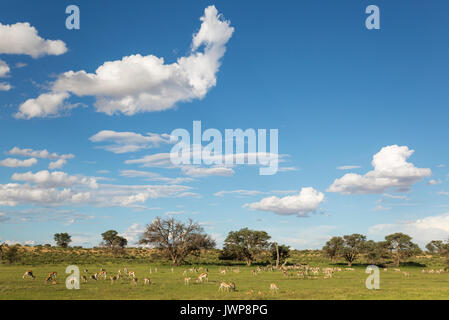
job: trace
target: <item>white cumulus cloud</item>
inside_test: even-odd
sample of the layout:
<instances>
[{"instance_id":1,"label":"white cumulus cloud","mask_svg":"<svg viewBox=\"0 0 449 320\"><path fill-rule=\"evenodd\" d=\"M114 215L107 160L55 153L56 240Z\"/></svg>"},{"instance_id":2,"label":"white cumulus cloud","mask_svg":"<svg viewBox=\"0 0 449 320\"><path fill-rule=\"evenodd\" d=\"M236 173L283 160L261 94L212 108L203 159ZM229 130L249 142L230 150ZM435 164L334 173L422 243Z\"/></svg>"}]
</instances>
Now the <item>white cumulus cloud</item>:
<instances>
[{"instance_id":1,"label":"white cumulus cloud","mask_svg":"<svg viewBox=\"0 0 449 320\"><path fill-rule=\"evenodd\" d=\"M349 173L340 178L335 180L332 185L328 188L327 192L338 192L342 194L373 194L382 193L388 189L393 188L398 192L405 192L409 190L413 184L431 175L431 170L427 168L416 168L413 163L407 162L408 158L415 152L406 146L392 145L384 147L373 157L372 164L374 170L370 171L364 175Z\"/></svg>"},{"instance_id":2,"label":"white cumulus cloud","mask_svg":"<svg viewBox=\"0 0 449 320\"><path fill-rule=\"evenodd\" d=\"M72 93L77 96L96 96L96 109L109 115L120 113L131 115L141 112L161 111L172 108L178 103L203 98L211 88L216 85L216 75L220 66L220 61L226 50L226 45L233 33L234 28L230 26L230 22L223 19L214 6L210 6L205 9L204 14L200 19L202 22L199 31L193 36L190 54L180 58L174 63L167 65L163 59L150 54L145 56L138 54L123 57L121 60L108 61L96 69L95 73L90 73L84 70L78 71L69 71L59 75L58 79L53 83L51 95ZM44 117L55 114L61 108L63 99L53 106L50 113L38 110L38 107L44 108L44 105L35 103L40 98L26 101L20 108L19 116L23 118ZM24 108L30 104L34 107Z\"/></svg>"},{"instance_id":3,"label":"white cumulus cloud","mask_svg":"<svg viewBox=\"0 0 449 320\"><path fill-rule=\"evenodd\" d=\"M280 198L275 196L265 198L258 202L243 205L254 210L273 212L280 215L293 215L295 214L300 217L306 216L310 213L314 212L318 209L320 205L325 199L324 194L311 187L303 188L297 195L293 195Z\"/></svg>"}]
</instances>

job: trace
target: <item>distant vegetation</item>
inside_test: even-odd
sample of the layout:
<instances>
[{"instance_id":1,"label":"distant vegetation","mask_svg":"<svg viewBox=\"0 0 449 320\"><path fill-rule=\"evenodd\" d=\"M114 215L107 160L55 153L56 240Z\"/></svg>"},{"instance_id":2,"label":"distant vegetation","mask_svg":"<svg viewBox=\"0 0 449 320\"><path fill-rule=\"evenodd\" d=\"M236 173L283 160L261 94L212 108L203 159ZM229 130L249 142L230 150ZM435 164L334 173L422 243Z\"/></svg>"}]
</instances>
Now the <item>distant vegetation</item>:
<instances>
[{"instance_id":1,"label":"distant vegetation","mask_svg":"<svg viewBox=\"0 0 449 320\"><path fill-rule=\"evenodd\" d=\"M225 240L223 249L216 249L214 240L196 223L190 220L186 224L172 219L157 219L147 226L139 242L139 247L129 246L127 240L119 235L117 231L111 230L102 233L103 240L98 247L86 248L76 246L70 247L71 237L68 233L60 233L53 235L57 246L47 244L30 246L0 244L0 263L5 264L36 265L47 264L90 264L131 263L136 264L155 263L163 265L197 265L201 264L218 265L271 265L275 266L313 263L320 264L348 265L361 264L375 264L381 266L418 265L447 266L449 254L449 242L431 241L424 252L413 242L411 237L402 233L396 233L386 236L384 241L377 242L366 239L366 236L359 234L345 235L341 237L334 237L327 241L322 250L291 250L289 246L269 241L271 237L264 231L251 230L247 228L230 232Z\"/></svg>"}]
</instances>

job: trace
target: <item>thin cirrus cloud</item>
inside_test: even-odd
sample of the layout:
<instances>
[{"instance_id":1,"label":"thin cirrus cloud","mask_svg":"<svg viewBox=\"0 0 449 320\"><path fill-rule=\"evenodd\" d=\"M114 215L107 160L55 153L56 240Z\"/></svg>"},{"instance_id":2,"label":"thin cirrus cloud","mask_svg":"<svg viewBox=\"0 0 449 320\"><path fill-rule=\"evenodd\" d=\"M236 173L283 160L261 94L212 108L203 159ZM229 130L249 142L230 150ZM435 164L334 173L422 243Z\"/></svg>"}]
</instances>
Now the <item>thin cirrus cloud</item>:
<instances>
[{"instance_id":1,"label":"thin cirrus cloud","mask_svg":"<svg viewBox=\"0 0 449 320\"><path fill-rule=\"evenodd\" d=\"M118 132L111 130L102 130L89 138L90 141L96 143L106 142L111 144L100 147L113 153L120 154L134 152L149 148L157 147L163 144L170 144L170 134L164 134L148 133L145 135L133 132Z\"/></svg>"},{"instance_id":2,"label":"thin cirrus cloud","mask_svg":"<svg viewBox=\"0 0 449 320\"><path fill-rule=\"evenodd\" d=\"M7 154L16 156L31 157L43 159L55 160L64 159L73 159L75 155L71 154L64 154L60 155L56 153L51 153L45 149L44 150L22 149L18 147L15 147L8 151L7 150Z\"/></svg>"},{"instance_id":3,"label":"thin cirrus cloud","mask_svg":"<svg viewBox=\"0 0 449 320\"><path fill-rule=\"evenodd\" d=\"M58 171L50 172L45 170L34 173L30 172L22 173L14 173L11 180L18 181L22 181L35 184L39 186L43 186L48 188L67 187L71 187L75 185L83 185L93 189L97 189L98 185L96 179L82 176L71 176L64 172Z\"/></svg>"},{"instance_id":4,"label":"thin cirrus cloud","mask_svg":"<svg viewBox=\"0 0 449 320\"><path fill-rule=\"evenodd\" d=\"M337 192L343 194L374 194L383 193L388 189L392 188L399 192L405 192L409 191L412 185L426 177L431 176L431 169L427 168L416 168L413 163L407 162L408 158L415 152L406 146L391 145L382 148L378 153L373 156L372 165L375 169L363 175L353 173L349 173L340 178L335 180L332 185L328 188L327 192Z\"/></svg>"},{"instance_id":5,"label":"thin cirrus cloud","mask_svg":"<svg viewBox=\"0 0 449 320\"><path fill-rule=\"evenodd\" d=\"M234 32L234 28L230 26L230 22L223 19L214 6L209 6L204 10L199 31L192 37L191 51L189 55L180 58L174 63L166 65L164 59L150 54L145 56L138 54L123 57L121 60L108 61L96 69L95 73L89 73L85 70L77 71L68 71L58 76L57 80L53 84L48 97L60 95L52 101L60 103L44 110L46 106L37 98L26 101L21 105L14 117L25 119L54 116L64 109L64 101L69 93L80 97L87 96L92 96L96 97L95 107L97 111L111 115L119 113L130 115L142 112L149 112L160 111L174 108L176 103L189 101L204 98L208 91L216 85L216 76L226 49L226 45Z\"/></svg>"},{"instance_id":6,"label":"thin cirrus cloud","mask_svg":"<svg viewBox=\"0 0 449 320\"><path fill-rule=\"evenodd\" d=\"M349 170L361 168L361 166L355 165L346 165L344 166L340 166L336 168L339 170Z\"/></svg>"},{"instance_id":7,"label":"thin cirrus cloud","mask_svg":"<svg viewBox=\"0 0 449 320\"><path fill-rule=\"evenodd\" d=\"M296 215L299 217L306 217L310 213L316 212L319 208L320 204L324 202L325 198L324 194L311 187L301 188L299 194L287 196L281 198L274 196L265 198L258 202L246 204L243 206L255 210L272 212L281 215Z\"/></svg>"},{"instance_id":8,"label":"thin cirrus cloud","mask_svg":"<svg viewBox=\"0 0 449 320\"><path fill-rule=\"evenodd\" d=\"M29 167L34 165L38 162L36 158L33 158L22 160L17 159L13 158L7 158L1 161L0 162L0 166L15 168L16 167Z\"/></svg>"},{"instance_id":9,"label":"thin cirrus cloud","mask_svg":"<svg viewBox=\"0 0 449 320\"><path fill-rule=\"evenodd\" d=\"M46 40L39 36L36 28L32 26L27 22L14 23L16 24L6 25L0 23L0 54L19 54L28 55L35 59L47 55L61 55L68 51L64 42L60 40ZM8 75L10 71L10 68L5 61L0 60L0 77L4 77ZM0 83L0 91L9 91L12 87L9 83Z\"/></svg>"}]
</instances>

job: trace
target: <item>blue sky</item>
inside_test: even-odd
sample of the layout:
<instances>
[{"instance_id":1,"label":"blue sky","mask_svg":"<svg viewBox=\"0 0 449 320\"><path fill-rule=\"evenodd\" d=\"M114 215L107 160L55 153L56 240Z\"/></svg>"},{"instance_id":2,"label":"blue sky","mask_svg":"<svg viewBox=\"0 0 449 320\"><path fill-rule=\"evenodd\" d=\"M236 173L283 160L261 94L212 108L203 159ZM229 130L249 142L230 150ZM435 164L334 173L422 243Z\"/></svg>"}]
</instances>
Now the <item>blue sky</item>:
<instances>
[{"instance_id":1,"label":"blue sky","mask_svg":"<svg viewBox=\"0 0 449 320\"><path fill-rule=\"evenodd\" d=\"M0 94L0 241L50 243L55 232L70 232L76 245L94 246L100 242L100 234L109 229L116 229L134 243L145 225L157 216L195 219L221 243L229 231L245 227L266 230L276 240L296 248L320 248L330 236L358 232L376 240L395 231L410 233L421 246L431 239L445 239L449 236L448 133L447 129L449 22L445 16L449 9L448 1L432 1L431 5L416 1L275 1L232 1L79 1L81 30L67 30L65 25L67 1L17 1L0 3L0 82L4 87ZM286 155L277 175L260 176L257 166L239 165L216 172L201 166L201 175L167 165L147 166L132 161L151 155L159 156L171 150L165 135L178 128L191 129L194 120L201 120L204 129L279 129L279 154ZM365 8L374 3L380 8L381 30L367 30ZM218 18L212 8L206 16L205 9L213 5L223 17ZM374 170L372 161L376 154L378 160ZM197 48L191 48L196 38L199 44Z\"/></svg>"}]
</instances>

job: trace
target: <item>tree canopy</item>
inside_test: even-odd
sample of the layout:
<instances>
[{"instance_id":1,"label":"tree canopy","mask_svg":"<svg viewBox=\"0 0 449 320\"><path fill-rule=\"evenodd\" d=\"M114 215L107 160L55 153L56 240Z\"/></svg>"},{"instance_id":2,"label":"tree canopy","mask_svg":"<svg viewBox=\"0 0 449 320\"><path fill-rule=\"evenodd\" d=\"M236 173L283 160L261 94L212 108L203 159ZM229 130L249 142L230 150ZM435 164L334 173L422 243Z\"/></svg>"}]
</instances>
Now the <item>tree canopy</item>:
<instances>
[{"instance_id":1,"label":"tree canopy","mask_svg":"<svg viewBox=\"0 0 449 320\"><path fill-rule=\"evenodd\" d=\"M249 230L248 228L244 228L237 231L231 231L228 235L224 242L224 254L230 256L246 261L247 265L250 266L257 255L262 251L268 249L270 245L269 240L271 237L264 231L259 231Z\"/></svg>"},{"instance_id":2,"label":"tree canopy","mask_svg":"<svg viewBox=\"0 0 449 320\"><path fill-rule=\"evenodd\" d=\"M67 248L72 240L71 241L71 236L67 233L57 233L54 235L54 239L58 247Z\"/></svg>"},{"instance_id":3,"label":"tree canopy","mask_svg":"<svg viewBox=\"0 0 449 320\"><path fill-rule=\"evenodd\" d=\"M143 234L139 242L141 244L149 245L160 250L164 254L171 259L173 265L180 265L189 254L194 254L203 249L211 249L215 247L216 243L209 235L205 234L203 228L198 224L189 219L187 223L175 220L174 218L166 219L165 220L158 217L152 223L147 225Z\"/></svg>"}]
</instances>

